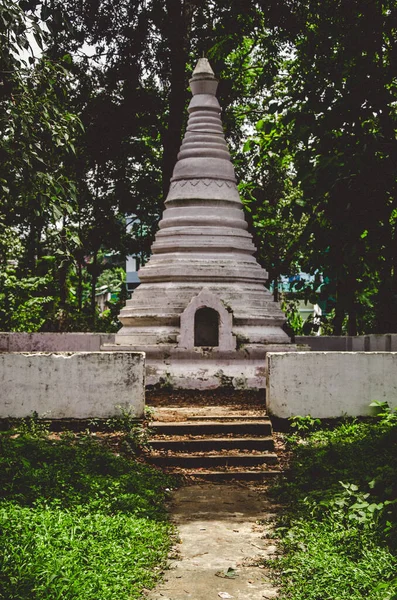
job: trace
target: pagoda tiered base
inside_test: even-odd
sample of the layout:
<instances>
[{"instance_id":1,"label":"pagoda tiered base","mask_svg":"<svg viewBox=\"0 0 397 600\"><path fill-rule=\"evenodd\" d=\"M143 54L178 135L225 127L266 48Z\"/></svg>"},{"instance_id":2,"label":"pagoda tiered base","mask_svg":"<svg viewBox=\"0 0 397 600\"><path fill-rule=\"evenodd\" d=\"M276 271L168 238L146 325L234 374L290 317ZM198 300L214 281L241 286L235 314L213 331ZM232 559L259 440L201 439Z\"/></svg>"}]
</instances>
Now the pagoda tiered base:
<instances>
[{"instance_id":1,"label":"pagoda tiered base","mask_svg":"<svg viewBox=\"0 0 397 600\"><path fill-rule=\"evenodd\" d=\"M266 377L265 358L267 352L277 352L296 351L296 346L291 344L275 344L259 345L249 344L236 350L221 351L216 348L210 348L199 347L192 350L183 349L171 344L132 346L128 344L105 345L102 350L111 351L123 351L146 352L146 387L164 389L191 389L204 390L222 388L241 390L257 390L266 388Z\"/></svg>"}]
</instances>

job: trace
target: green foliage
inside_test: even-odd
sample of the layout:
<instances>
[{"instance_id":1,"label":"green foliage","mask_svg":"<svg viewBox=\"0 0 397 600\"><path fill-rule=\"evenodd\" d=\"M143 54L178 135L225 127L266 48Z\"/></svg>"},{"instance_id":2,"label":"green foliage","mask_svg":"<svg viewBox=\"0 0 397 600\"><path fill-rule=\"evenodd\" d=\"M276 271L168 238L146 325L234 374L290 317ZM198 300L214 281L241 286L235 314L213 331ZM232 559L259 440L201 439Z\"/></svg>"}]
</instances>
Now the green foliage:
<instances>
[{"instance_id":1,"label":"green foliage","mask_svg":"<svg viewBox=\"0 0 397 600\"><path fill-rule=\"evenodd\" d=\"M48 290L53 282L51 278L47 276L43 277L28 277L21 279L17 277L15 268L9 267L0 272L0 329L4 331L23 331L28 332L39 331L45 323L54 301L54 297L46 294L48 294Z\"/></svg>"},{"instance_id":2,"label":"green foliage","mask_svg":"<svg viewBox=\"0 0 397 600\"><path fill-rule=\"evenodd\" d=\"M321 424L320 419L314 418L309 415L305 416L294 416L289 419L291 428L295 429L298 434L303 437L307 436L310 432L311 433L317 429L318 429Z\"/></svg>"},{"instance_id":3,"label":"green foliage","mask_svg":"<svg viewBox=\"0 0 397 600\"><path fill-rule=\"evenodd\" d=\"M358 0L340 0L336 11L334 0L315 0L308 3L298 2L295 26L290 39L291 44L267 100L267 116L259 122L255 136L261 156L290 157L285 175L302 194L293 201L291 219L304 225L290 247L301 252L296 257L302 269L310 273L321 272L327 279L321 290L321 296L333 298L335 310L333 333L340 335L345 314L348 314L348 332L353 335L370 331L397 331L396 312L395 242L396 176L392 165L396 155L396 93L393 64L396 4L394 0L379 2L362 2Z\"/></svg>"},{"instance_id":4,"label":"green foliage","mask_svg":"<svg viewBox=\"0 0 397 600\"><path fill-rule=\"evenodd\" d=\"M376 412L376 416L379 418L381 423L392 424L397 424L397 408L391 409L387 401L373 401L369 406L375 408Z\"/></svg>"},{"instance_id":5,"label":"green foliage","mask_svg":"<svg viewBox=\"0 0 397 600\"><path fill-rule=\"evenodd\" d=\"M76 151L75 147L77 132L81 130L81 121L68 105L68 97L73 84L69 72L60 64L49 60L43 55L38 61L32 55L28 35L32 33L36 41L42 49L44 34L34 9L36 4L4 2L0 7L1 18L0 31L0 72L2 88L0 96L0 126L2 133L0 148L0 324L2 330L33 331L41 329L54 317L63 288L62 276L69 257L80 242L78 236L68 230L68 221L76 208L76 187L68 166ZM45 259L51 252L53 260L51 266L45 267Z\"/></svg>"},{"instance_id":6,"label":"green foliage","mask_svg":"<svg viewBox=\"0 0 397 600\"><path fill-rule=\"evenodd\" d=\"M44 419L39 417L38 413L35 411L32 415L23 419L16 419L13 429L14 429L17 435L22 435L31 436L35 438L45 437L49 435L49 426Z\"/></svg>"},{"instance_id":7,"label":"green foliage","mask_svg":"<svg viewBox=\"0 0 397 600\"><path fill-rule=\"evenodd\" d=\"M293 453L290 468L283 481L274 487L273 495L288 505L277 530L285 554L272 564L280 573L281 592L280 599L297 600L312 600L320 598L327 600L342 599L362 600L369 598L376 600L391 600L397 596L397 486L397 420L389 418L391 412L386 410L378 419L366 422L346 420L332 428L317 428L309 434L302 417L294 419L298 424L304 423L303 435L293 434L290 447Z\"/></svg>"},{"instance_id":8,"label":"green foliage","mask_svg":"<svg viewBox=\"0 0 397 600\"><path fill-rule=\"evenodd\" d=\"M130 598L140 598L142 589L153 586L164 564L170 544L170 525L166 522L163 504L171 481L157 471L112 453L95 441L95 436L64 433L59 439L45 435L34 418L21 424L18 430L11 430L0 435L1 456L0 463L1 497L0 504L1 536L1 559L0 598L20 600L35 598L46 599L62 598L76 600Z\"/></svg>"},{"instance_id":9,"label":"green foliage","mask_svg":"<svg viewBox=\"0 0 397 600\"><path fill-rule=\"evenodd\" d=\"M3 548L6 558L2 566L2 599L47 599L61 598L77 600L102 598L106 600L115 600L121 597L130 599L141 598L142 587L151 587L165 559L167 527L164 523L129 516L119 512L111 516L98 511L95 515L88 515L79 509L72 512L51 507L45 508L26 508L18 505L11 507L6 505L0 506L0 516L4 538Z\"/></svg>"},{"instance_id":10,"label":"green foliage","mask_svg":"<svg viewBox=\"0 0 397 600\"><path fill-rule=\"evenodd\" d=\"M118 416L110 418L107 423L108 429L115 431L121 431L123 434L123 444L124 450L131 454L140 454L143 449L147 449L150 447L149 440L151 432L150 429L140 422L137 422L136 418L132 416L130 411L120 406L120 413ZM145 413L145 418L149 418L150 410L148 414Z\"/></svg>"},{"instance_id":11,"label":"green foliage","mask_svg":"<svg viewBox=\"0 0 397 600\"><path fill-rule=\"evenodd\" d=\"M283 298L282 302L281 307L285 314L287 320L286 325L288 334L292 337L296 335L303 335L303 321L298 309L298 305L296 301L289 299Z\"/></svg>"}]
</instances>

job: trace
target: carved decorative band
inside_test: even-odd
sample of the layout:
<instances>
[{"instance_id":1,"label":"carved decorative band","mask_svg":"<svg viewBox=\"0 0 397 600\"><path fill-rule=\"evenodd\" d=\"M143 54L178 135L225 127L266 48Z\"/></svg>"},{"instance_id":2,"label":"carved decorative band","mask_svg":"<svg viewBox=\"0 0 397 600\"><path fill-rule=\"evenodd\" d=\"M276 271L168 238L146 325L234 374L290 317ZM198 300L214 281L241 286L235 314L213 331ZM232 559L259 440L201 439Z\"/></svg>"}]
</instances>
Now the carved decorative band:
<instances>
[{"instance_id":1,"label":"carved decorative band","mask_svg":"<svg viewBox=\"0 0 397 600\"><path fill-rule=\"evenodd\" d=\"M173 180L170 185L170 189L183 188L187 185L197 188L197 187L204 186L207 188L212 186L216 187L221 188L225 186L231 189L236 189L237 187L235 183L229 180L213 179L204 178L202 179L194 178L196 179L187 179Z\"/></svg>"}]
</instances>

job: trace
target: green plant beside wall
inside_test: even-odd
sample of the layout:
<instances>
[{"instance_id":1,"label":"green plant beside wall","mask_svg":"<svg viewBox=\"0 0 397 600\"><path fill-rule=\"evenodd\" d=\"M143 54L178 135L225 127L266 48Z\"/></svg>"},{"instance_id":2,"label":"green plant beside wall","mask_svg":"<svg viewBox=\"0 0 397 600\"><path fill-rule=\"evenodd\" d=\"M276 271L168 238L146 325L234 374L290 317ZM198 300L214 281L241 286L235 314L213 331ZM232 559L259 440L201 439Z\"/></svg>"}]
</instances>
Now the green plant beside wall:
<instances>
[{"instance_id":1,"label":"green plant beside wall","mask_svg":"<svg viewBox=\"0 0 397 600\"><path fill-rule=\"evenodd\" d=\"M0 569L0 598L6 600L53 600L57 598L64 600L132 600L141 598L143 588L152 588L164 568L171 542L172 529L166 518L164 502L175 481L155 470L122 455L121 448L113 445L115 437L111 434L102 438L96 433L89 430L79 433L68 431L61 434L48 433L34 417L20 423L12 429L0 433ZM129 433L135 430L128 422Z\"/></svg>"},{"instance_id":2,"label":"green plant beside wall","mask_svg":"<svg viewBox=\"0 0 397 600\"><path fill-rule=\"evenodd\" d=\"M267 564L272 568L280 586L280 600L392 600L397 600L397 413L390 411L383 403L377 403L378 416L365 422L352 419L343 420L331 427L320 426L316 419L296 417L292 421L295 432L286 436L286 442L292 457L284 478L273 487L272 495L286 507L276 531L280 539L283 555Z\"/></svg>"}]
</instances>

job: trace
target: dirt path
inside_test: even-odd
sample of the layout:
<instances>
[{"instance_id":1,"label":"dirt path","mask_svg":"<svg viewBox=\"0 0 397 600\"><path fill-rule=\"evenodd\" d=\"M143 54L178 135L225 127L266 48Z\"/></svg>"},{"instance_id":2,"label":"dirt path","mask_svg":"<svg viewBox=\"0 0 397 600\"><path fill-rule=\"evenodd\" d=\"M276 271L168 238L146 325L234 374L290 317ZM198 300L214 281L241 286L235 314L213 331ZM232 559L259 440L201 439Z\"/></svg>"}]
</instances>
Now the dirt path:
<instances>
[{"instance_id":1,"label":"dirt path","mask_svg":"<svg viewBox=\"0 0 397 600\"><path fill-rule=\"evenodd\" d=\"M278 593L267 576L266 569L263 565L264 559L272 557L277 550L272 535L272 524L275 514L275 508L266 497L266 486L262 484L230 484L204 483L182 487L175 492L169 506L170 515L178 530L180 541L177 545L178 557L171 562L170 568L165 574L164 581L147 596L151 600L219 600L219 598L233 598L237 600L256 600L276 598Z\"/></svg>"}]
</instances>

